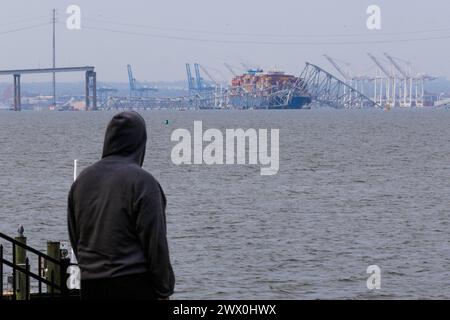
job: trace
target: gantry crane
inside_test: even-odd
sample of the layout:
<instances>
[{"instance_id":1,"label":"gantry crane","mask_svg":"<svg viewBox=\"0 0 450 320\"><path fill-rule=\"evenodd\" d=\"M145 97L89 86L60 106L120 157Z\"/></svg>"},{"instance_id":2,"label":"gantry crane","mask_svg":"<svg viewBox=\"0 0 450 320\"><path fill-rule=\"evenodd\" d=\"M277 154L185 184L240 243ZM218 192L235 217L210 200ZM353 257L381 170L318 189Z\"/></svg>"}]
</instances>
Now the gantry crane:
<instances>
[{"instance_id":1,"label":"gantry crane","mask_svg":"<svg viewBox=\"0 0 450 320\"><path fill-rule=\"evenodd\" d=\"M204 66L200 65L199 66L200 68L207 76L213 83L214 85L219 86L218 82L216 81L206 69Z\"/></svg>"},{"instance_id":2,"label":"gantry crane","mask_svg":"<svg viewBox=\"0 0 450 320\"><path fill-rule=\"evenodd\" d=\"M192 76L191 71L190 64L186 62L185 67L186 65L186 70L188 85L189 90L192 91L205 91L212 90L213 88L205 82L200 73L200 67L215 84L216 82L204 68L197 63L194 63L194 71L195 77Z\"/></svg>"},{"instance_id":3,"label":"gantry crane","mask_svg":"<svg viewBox=\"0 0 450 320\"><path fill-rule=\"evenodd\" d=\"M194 82L194 78L193 78L191 73L190 64L188 63L185 64L186 68L187 77L188 85L188 89L191 91L196 89L195 83Z\"/></svg>"},{"instance_id":4,"label":"gantry crane","mask_svg":"<svg viewBox=\"0 0 450 320\"><path fill-rule=\"evenodd\" d=\"M197 90L202 90L203 86L203 80L200 75L199 67L198 63L194 63L194 69L196 81L196 84Z\"/></svg>"},{"instance_id":5,"label":"gantry crane","mask_svg":"<svg viewBox=\"0 0 450 320\"><path fill-rule=\"evenodd\" d=\"M397 69L400 74L402 75L403 79L404 88L403 91L403 105L411 107L412 105L412 78L410 74L410 70L407 72L397 63L393 57L386 53L384 53L387 59L391 62L395 69ZM409 81L409 103L407 103L407 98L408 92L407 87Z\"/></svg>"},{"instance_id":6,"label":"gantry crane","mask_svg":"<svg viewBox=\"0 0 450 320\"><path fill-rule=\"evenodd\" d=\"M386 99L388 104L390 105L391 103L390 93L391 85L391 81L392 75L379 60L379 59L370 53L367 53L371 60L377 65L381 72L382 73L386 76ZM380 82L380 103L382 103L383 87L383 80L381 77ZM375 98L377 89L376 88L376 79L375 82ZM394 101L394 106L395 104L395 89L394 92L394 99L391 101Z\"/></svg>"},{"instance_id":7,"label":"gantry crane","mask_svg":"<svg viewBox=\"0 0 450 320\"><path fill-rule=\"evenodd\" d=\"M352 76L351 76L349 71L344 71L334 59L329 56L325 54L324 55L324 56L333 66L341 75L346 81L350 81L352 80ZM347 67L349 67L349 65L347 62Z\"/></svg>"},{"instance_id":8,"label":"gantry crane","mask_svg":"<svg viewBox=\"0 0 450 320\"><path fill-rule=\"evenodd\" d=\"M358 89L358 82L359 84L359 90L361 90L361 92L364 92L364 80L372 80L367 77L363 76L357 77L353 76L350 71L350 63L342 61L346 66L348 70L344 70L339 64L336 59L333 58L325 54L324 55L324 56L338 72L343 78L344 82L350 86L354 86ZM347 90L347 86L344 86L344 94L346 93L345 90Z\"/></svg>"},{"instance_id":9,"label":"gantry crane","mask_svg":"<svg viewBox=\"0 0 450 320\"><path fill-rule=\"evenodd\" d=\"M136 93L139 96L147 96L149 92L155 91L159 91L157 89L139 84L133 76L132 68L130 64L128 64L127 67L129 82L130 97L132 97L135 95L132 93Z\"/></svg>"}]
</instances>

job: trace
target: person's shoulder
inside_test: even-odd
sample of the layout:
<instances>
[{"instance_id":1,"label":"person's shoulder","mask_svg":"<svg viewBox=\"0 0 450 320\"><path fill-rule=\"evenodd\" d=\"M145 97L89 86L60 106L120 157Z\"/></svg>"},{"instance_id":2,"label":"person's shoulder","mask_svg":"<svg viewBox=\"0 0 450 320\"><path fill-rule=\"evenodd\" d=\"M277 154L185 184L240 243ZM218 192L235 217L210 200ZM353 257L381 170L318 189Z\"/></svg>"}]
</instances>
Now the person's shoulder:
<instances>
[{"instance_id":1,"label":"person's shoulder","mask_svg":"<svg viewBox=\"0 0 450 320\"><path fill-rule=\"evenodd\" d=\"M139 174L138 175L139 180L145 181L147 183L151 183L156 185L159 184L156 178L149 172L142 168L140 168L135 172Z\"/></svg>"},{"instance_id":2,"label":"person's shoulder","mask_svg":"<svg viewBox=\"0 0 450 320\"><path fill-rule=\"evenodd\" d=\"M130 166L129 176L139 185L144 184L153 188L156 190L158 188L159 184L158 180L149 172L137 165L133 166Z\"/></svg>"},{"instance_id":3,"label":"person's shoulder","mask_svg":"<svg viewBox=\"0 0 450 320\"><path fill-rule=\"evenodd\" d=\"M86 179L88 179L92 176L97 172L98 172L98 168L100 161L98 161L88 166L81 171L78 175L74 182L74 184L75 184Z\"/></svg>"},{"instance_id":4,"label":"person's shoulder","mask_svg":"<svg viewBox=\"0 0 450 320\"><path fill-rule=\"evenodd\" d=\"M80 173L72 186L72 188L78 184L88 184L94 180L98 179L103 174L107 174L112 176L114 181L121 182L122 185L130 185L145 186L145 189L156 190L159 188L159 183L153 175L135 163L123 163L120 165L106 167L104 162L101 160L87 167Z\"/></svg>"}]
</instances>

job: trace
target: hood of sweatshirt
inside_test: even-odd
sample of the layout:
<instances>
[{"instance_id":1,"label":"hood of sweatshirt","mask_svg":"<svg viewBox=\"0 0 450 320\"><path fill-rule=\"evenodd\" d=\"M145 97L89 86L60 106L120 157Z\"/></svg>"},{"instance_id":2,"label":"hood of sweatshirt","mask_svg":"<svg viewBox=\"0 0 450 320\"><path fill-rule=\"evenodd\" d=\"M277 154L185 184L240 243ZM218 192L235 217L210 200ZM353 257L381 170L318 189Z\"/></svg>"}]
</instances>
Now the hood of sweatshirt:
<instances>
[{"instance_id":1,"label":"hood of sweatshirt","mask_svg":"<svg viewBox=\"0 0 450 320\"><path fill-rule=\"evenodd\" d=\"M113 156L117 156L122 157L134 162L140 166L142 166L145 156L147 136L145 120L137 112L131 111L125 111L114 116L108 125L106 130L104 142L102 158Z\"/></svg>"}]
</instances>

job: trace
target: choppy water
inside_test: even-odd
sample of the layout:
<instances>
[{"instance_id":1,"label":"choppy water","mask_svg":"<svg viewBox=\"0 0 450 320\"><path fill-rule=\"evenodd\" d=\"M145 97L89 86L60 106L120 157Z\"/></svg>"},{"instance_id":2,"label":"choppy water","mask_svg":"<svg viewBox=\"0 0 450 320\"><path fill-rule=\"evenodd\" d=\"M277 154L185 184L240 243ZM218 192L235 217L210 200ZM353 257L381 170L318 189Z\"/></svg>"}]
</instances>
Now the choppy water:
<instances>
[{"instance_id":1,"label":"choppy water","mask_svg":"<svg viewBox=\"0 0 450 320\"><path fill-rule=\"evenodd\" d=\"M142 113L148 123L149 137L145 168L153 173L162 184L168 199L168 236L177 282L175 298L260 299L399 298L450 298L450 197L450 112L443 110L359 111L305 110L301 111L279 111L181 112L151 111ZM82 168L99 159L104 131L113 113L0 112L0 231L14 235L18 226L23 224L30 243L43 250L47 240L67 240L66 225L66 196L72 180L73 159L79 159ZM170 134L175 128L184 127L192 130L194 120L203 120L203 128L280 128L280 172L274 176L260 176L258 166L174 166L170 160ZM381 290L369 291L366 286L366 268L373 264L380 265L382 274Z\"/></svg>"}]
</instances>

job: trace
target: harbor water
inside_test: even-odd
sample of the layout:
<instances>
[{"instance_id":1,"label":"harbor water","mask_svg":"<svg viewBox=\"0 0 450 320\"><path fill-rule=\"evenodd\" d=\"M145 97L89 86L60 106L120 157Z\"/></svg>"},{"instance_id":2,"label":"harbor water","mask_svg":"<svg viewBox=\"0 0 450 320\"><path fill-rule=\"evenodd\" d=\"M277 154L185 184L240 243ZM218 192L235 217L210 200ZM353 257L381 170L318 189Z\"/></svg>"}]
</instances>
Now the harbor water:
<instances>
[{"instance_id":1,"label":"harbor water","mask_svg":"<svg viewBox=\"0 0 450 320\"><path fill-rule=\"evenodd\" d=\"M450 112L443 110L412 109L387 112L363 110L345 111L317 109L312 110L258 111L151 111L141 112L147 123L149 137L144 167L160 181L168 200L167 212L168 236L172 261L177 279L175 299L380 299L450 298L450 142ZM48 240L67 241L66 208L67 195L73 178L73 161L78 158L81 169L98 160L101 154L105 127L115 112L11 112L0 112L0 231L15 236L19 225L23 225L30 244L44 251ZM170 141L171 132L179 127L193 130L194 120L203 120L203 129L276 128L280 130L280 167L277 175L261 177L258 165L173 165L170 155L175 142ZM368 290L366 283L369 276L366 271L369 265L378 265L381 270L381 290Z\"/></svg>"}]
</instances>

